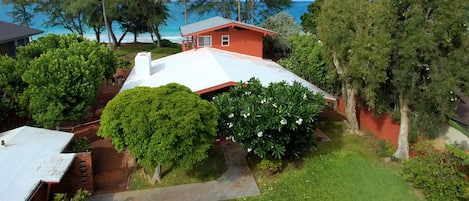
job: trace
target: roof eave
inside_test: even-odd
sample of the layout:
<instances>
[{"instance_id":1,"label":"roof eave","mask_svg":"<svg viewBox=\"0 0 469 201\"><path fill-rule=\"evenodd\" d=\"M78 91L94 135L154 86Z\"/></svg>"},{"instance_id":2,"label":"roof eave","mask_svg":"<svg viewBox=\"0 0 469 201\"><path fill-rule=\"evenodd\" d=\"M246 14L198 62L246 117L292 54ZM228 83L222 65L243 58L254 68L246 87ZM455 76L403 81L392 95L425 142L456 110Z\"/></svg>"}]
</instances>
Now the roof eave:
<instances>
[{"instance_id":1,"label":"roof eave","mask_svg":"<svg viewBox=\"0 0 469 201\"><path fill-rule=\"evenodd\" d=\"M188 33L184 35L185 34L182 34L181 30L179 27L182 36L184 37L200 35L205 33L210 32L227 27L232 27L237 26L243 28L245 28L249 30L259 32L263 34L264 36L269 35L273 35L277 34L276 32L265 30L260 28L250 27L252 26L247 26L243 24L234 22L230 22L232 23L225 24L223 25L217 26L207 29L195 32Z\"/></svg>"}]
</instances>

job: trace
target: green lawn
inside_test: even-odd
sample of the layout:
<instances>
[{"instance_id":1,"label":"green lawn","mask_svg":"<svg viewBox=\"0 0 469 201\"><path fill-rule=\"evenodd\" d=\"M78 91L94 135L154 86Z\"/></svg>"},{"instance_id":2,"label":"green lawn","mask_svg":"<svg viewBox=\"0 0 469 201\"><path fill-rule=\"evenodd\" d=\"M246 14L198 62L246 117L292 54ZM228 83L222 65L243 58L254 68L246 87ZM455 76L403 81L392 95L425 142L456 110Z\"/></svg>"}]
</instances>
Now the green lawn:
<instances>
[{"instance_id":1,"label":"green lawn","mask_svg":"<svg viewBox=\"0 0 469 201\"><path fill-rule=\"evenodd\" d=\"M132 174L131 179L129 190L137 190L151 188L170 186L192 183L203 182L208 181L215 180L221 176L222 174L226 172L227 168L225 163L223 151L220 146L216 146L209 151L209 157L204 161L196 165L192 168L188 169L181 168L168 170L163 165L163 177L161 182L152 186L144 176L142 168L135 169Z\"/></svg>"},{"instance_id":2,"label":"green lawn","mask_svg":"<svg viewBox=\"0 0 469 201\"><path fill-rule=\"evenodd\" d=\"M398 200L403 201L424 200L423 195L415 189L400 176L401 164L394 162L384 163L384 160L377 155L378 149L373 143L376 139L371 136L358 136L345 134L345 124L341 122L323 122L320 127L333 141L320 143L317 151L310 152L299 161L285 162L283 171L272 176L268 176L257 167L257 160L254 156L250 156L250 163L259 188L261 192L261 196L239 199L243 200L302 200L341 201L374 200L391 201Z\"/></svg>"},{"instance_id":3,"label":"green lawn","mask_svg":"<svg viewBox=\"0 0 469 201\"><path fill-rule=\"evenodd\" d=\"M153 60L167 56L177 53L181 51L181 49L180 45L175 44L171 44L170 43L171 47L163 47L157 48L154 44L150 43L125 43L118 47L115 51L116 53L119 58L129 60L131 63L133 67L134 63L134 59L138 52L144 51L151 52L152 54L152 60Z\"/></svg>"}]
</instances>

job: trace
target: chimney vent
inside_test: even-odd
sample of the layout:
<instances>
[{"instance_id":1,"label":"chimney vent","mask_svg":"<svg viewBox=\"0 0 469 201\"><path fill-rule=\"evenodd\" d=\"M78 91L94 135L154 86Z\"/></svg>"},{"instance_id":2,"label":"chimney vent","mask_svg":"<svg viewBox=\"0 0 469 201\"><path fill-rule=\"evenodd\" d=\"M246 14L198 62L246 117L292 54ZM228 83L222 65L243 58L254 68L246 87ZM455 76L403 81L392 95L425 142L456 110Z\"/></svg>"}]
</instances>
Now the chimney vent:
<instances>
[{"instance_id":1,"label":"chimney vent","mask_svg":"<svg viewBox=\"0 0 469 201\"><path fill-rule=\"evenodd\" d=\"M141 52L137 54L135 58L135 73L136 77L146 77L150 76L151 60L151 52Z\"/></svg>"}]
</instances>

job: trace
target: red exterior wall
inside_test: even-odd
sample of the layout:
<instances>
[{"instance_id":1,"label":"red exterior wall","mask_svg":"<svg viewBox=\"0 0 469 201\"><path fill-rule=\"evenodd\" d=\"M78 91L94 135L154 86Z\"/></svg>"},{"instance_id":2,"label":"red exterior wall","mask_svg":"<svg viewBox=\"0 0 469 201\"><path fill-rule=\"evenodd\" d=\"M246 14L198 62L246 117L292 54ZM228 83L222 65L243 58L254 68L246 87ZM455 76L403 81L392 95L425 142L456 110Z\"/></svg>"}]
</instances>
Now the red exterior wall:
<instances>
[{"instance_id":1,"label":"red exterior wall","mask_svg":"<svg viewBox=\"0 0 469 201\"><path fill-rule=\"evenodd\" d=\"M94 186L92 161L91 152L84 152L80 153L77 153L75 158L70 167L61 180L60 184L54 185L53 192L67 193L67 195L73 196L78 189L85 189L91 192L94 192Z\"/></svg>"},{"instance_id":2,"label":"red exterior wall","mask_svg":"<svg viewBox=\"0 0 469 201\"><path fill-rule=\"evenodd\" d=\"M250 55L258 57L263 57L263 33L258 32L250 30L235 30L229 26L227 31L214 31L201 34L198 36L205 36L212 35L212 47L224 50ZM223 35L229 35L229 46L222 46L221 41Z\"/></svg>"},{"instance_id":3,"label":"red exterior wall","mask_svg":"<svg viewBox=\"0 0 469 201\"><path fill-rule=\"evenodd\" d=\"M46 183L40 182L40 183L37 189L33 192L31 197L27 200L32 201L43 201L48 199L47 193L48 191L48 185Z\"/></svg>"},{"instance_id":4,"label":"red exterior wall","mask_svg":"<svg viewBox=\"0 0 469 201\"><path fill-rule=\"evenodd\" d=\"M389 114L383 114L377 117L366 107L359 105L359 101L357 101L357 116L360 128L370 132L381 139L388 141L392 143L396 146L398 145L398 138L400 126L398 122L394 121ZM338 106L339 112L345 115L345 105L343 99L339 97L338 102Z\"/></svg>"}]
</instances>

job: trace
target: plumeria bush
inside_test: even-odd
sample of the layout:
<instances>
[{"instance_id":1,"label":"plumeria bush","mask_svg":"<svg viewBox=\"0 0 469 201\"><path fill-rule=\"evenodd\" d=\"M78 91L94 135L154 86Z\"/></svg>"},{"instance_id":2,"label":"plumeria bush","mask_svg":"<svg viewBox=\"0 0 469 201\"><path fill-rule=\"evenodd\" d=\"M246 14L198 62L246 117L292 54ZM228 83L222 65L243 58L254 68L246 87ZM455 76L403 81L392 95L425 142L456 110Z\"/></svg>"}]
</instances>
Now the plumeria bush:
<instances>
[{"instance_id":1,"label":"plumeria bush","mask_svg":"<svg viewBox=\"0 0 469 201\"><path fill-rule=\"evenodd\" d=\"M218 123L219 134L229 137L232 137L233 141L241 143L243 148L249 152L253 152L261 158L281 159L285 156L290 157L297 157L305 151L310 150L315 148L315 144L313 132L317 125L319 114L325 104L324 98L322 94L316 94L297 82L290 85L286 82L272 83L267 87L263 87L258 79L252 78L245 84L240 82L237 86L233 87L229 92L214 97L213 102L220 112L219 125Z\"/></svg>"}]
</instances>

